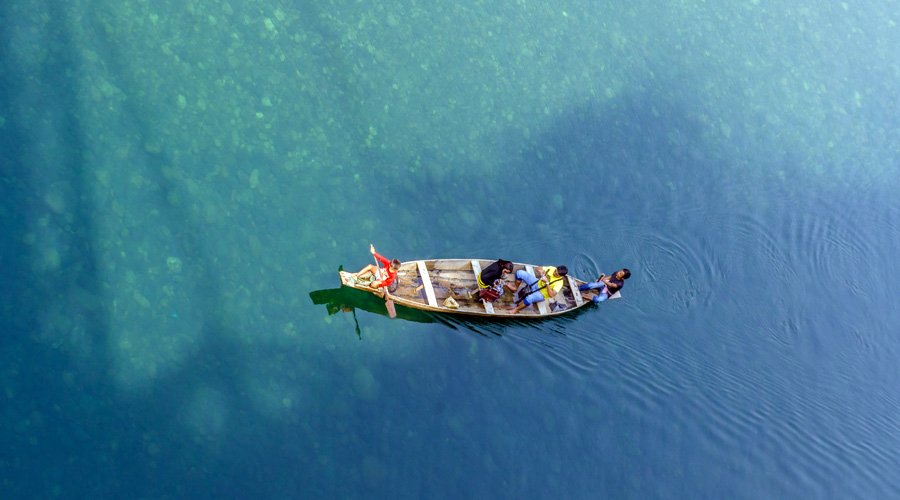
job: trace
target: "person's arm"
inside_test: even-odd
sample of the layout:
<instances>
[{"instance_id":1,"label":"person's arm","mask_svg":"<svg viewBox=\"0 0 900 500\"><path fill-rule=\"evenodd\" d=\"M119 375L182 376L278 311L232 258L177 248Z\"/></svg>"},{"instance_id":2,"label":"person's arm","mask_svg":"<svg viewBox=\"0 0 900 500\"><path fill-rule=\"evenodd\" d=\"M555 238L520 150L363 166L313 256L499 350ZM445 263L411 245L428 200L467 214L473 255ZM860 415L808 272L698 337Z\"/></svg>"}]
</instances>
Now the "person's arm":
<instances>
[{"instance_id":1,"label":"person's arm","mask_svg":"<svg viewBox=\"0 0 900 500\"><path fill-rule=\"evenodd\" d=\"M548 294L551 298L556 296L561 290L563 286L563 277L557 277L557 278L549 282L548 287L550 290L549 294Z\"/></svg>"},{"instance_id":2,"label":"person's arm","mask_svg":"<svg viewBox=\"0 0 900 500\"><path fill-rule=\"evenodd\" d=\"M547 274L544 274L538 281L536 288L539 290L543 288L547 290L548 297L552 298L556 295L556 291L553 286L553 282Z\"/></svg>"},{"instance_id":3,"label":"person's arm","mask_svg":"<svg viewBox=\"0 0 900 500\"><path fill-rule=\"evenodd\" d=\"M370 243L370 253L380 262L384 265L389 267L390 261L379 254L377 252L374 247L374 245Z\"/></svg>"},{"instance_id":4,"label":"person's arm","mask_svg":"<svg viewBox=\"0 0 900 500\"><path fill-rule=\"evenodd\" d=\"M372 282L371 287L376 288L383 288L386 290L389 285L391 285L396 278L397 274L387 267L387 277L382 280Z\"/></svg>"},{"instance_id":5,"label":"person's arm","mask_svg":"<svg viewBox=\"0 0 900 500\"><path fill-rule=\"evenodd\" d=\"M391 262L391 261L377 253L378 252L374 252L373 254L376 259L380 262L381 262L383 266L388 267L390 266Z\"/></svg>"}]
</instances>

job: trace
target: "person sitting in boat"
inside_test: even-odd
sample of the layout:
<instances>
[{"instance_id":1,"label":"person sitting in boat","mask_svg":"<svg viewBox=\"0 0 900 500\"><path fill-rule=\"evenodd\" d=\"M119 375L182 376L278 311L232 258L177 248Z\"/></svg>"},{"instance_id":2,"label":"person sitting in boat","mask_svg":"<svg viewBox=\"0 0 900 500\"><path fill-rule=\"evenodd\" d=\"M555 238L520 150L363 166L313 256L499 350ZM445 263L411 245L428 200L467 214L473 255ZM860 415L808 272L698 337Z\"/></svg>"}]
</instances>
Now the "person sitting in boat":
<instances>
[{"instance_id":1,"label":"person sitting in boat","mask_svg":"<svg viewBox=\"0 0 900 500\"><path fill-rule=\"evenodd\" d=\"M517 301L515 306L508 309L513 315L525 308L556 296L564 285L564 278L567 274L567 266L561 265L557 267L549 266L535 269L535 275L525 270L518 270L515 274L516 280L514 285L507 284L507 288L515 292L521 283L525 284L526 295Z\"/></svg>"},{"instance_id":2,"label":"person sitting in boat","mask_svg":"<svg viewBox=\"0 0 900 500\"><path fill-rule=\"evenodd\" d=\"M595 282L587 283L579 286L579 290L586 293L581 293L586 300L591 300L596 303L603 302L616 294L624 285L624 280L628 279L631 274L629 269L624 268L615 272L612 276L608 276L601 274Z\"/></svg>"},{"instance_id":3,"label":"person sitting in boat","mask_svg":"<svg viewBox=\"0 0 900 500\"><path fill-rule=\"evenodd\" d=\"M368 279L373 280L367 285L372 288L379 288L388 287L393 283L397 276L401 263L398 259L389 260L376 252L374 245L370 244L370 252L384 267L379 268L372 264L369 264L361 270L353 275L359 283Z\"/></svg>"},{"instance_id":4,"label":"person sitting in boat","mask_svg":"<svg viewBox=\"0 0 900 500\"><path fill-rule=\"evenodd\" d=\"M513 268L513 263L506 260L500 259L485 267L477 277L477 283L479 288L473 293L471 293L471 297L476 300L485 300L492 302L496 300L502 295L504 290L503 284L503 276L512 272Z\"/></svg>"}]
</instances>

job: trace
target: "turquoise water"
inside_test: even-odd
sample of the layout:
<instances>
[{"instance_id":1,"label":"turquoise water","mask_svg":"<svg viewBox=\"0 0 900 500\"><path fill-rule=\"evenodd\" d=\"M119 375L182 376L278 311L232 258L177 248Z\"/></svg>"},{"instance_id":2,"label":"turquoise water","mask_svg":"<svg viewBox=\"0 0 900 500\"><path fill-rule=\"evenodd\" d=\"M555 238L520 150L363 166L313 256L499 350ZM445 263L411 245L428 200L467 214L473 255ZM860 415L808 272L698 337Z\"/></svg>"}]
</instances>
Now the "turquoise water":
<instances>
[{"instance_id":1,"label":"turquoise water","mask_svg":"<svg viewBox=\"0 0 900 500\"><path fill-rule=\"evenodd\" d=\"M900 224L900 36L896 6L888 2L437 2L45 2L13 0L0 6L0 134L2 342L0 357L0 486L4 497L611 498L884 498L900 496L900 385L898 327ZM388 320L377 301L338 291L337 268L366 266L370 241L384 254L402 259L475 257L567 265L579 278L630 267L624 298L555 320L535 323L467 322L400 311L400 319Z\"/></svg>"}]
</instances>

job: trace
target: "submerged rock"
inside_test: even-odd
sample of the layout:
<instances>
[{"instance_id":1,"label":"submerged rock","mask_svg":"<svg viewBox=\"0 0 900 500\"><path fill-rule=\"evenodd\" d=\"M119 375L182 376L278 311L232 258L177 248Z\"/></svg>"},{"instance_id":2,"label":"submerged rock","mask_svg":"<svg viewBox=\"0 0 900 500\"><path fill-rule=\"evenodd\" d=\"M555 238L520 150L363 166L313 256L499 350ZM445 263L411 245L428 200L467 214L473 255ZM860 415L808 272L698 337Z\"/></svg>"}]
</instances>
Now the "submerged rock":
<instances>
[{"instance_id":1,"label":"submerged rock","mask_svg":"<svg viewBox=\"0 0 900 500\"><path fill-rule=\"evenodd\" d=\"M178 258L173 256L169 256L166 261L169 272L174 273L180 273L182 269L182 261Z\"/></svg>"}]
</instances>

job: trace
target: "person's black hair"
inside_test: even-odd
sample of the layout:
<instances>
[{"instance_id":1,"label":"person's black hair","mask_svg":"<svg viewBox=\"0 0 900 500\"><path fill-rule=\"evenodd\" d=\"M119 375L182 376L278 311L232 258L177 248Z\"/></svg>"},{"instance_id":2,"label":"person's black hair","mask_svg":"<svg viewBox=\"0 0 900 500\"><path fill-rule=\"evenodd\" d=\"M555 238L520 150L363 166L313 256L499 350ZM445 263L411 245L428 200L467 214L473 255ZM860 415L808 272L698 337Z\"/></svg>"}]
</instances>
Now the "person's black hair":
<instances>
[{"instance_id":1,"label":"person's black hair","mask_svg":"<svg viewBox=\"0 0 900 500\"><path fill-rule=\"evenodd\" d=\"M565 265L561 265L557 267L557 274L562 277L566 276L568 271L567 267Z\"/></svg>"},{"instance_id":2,"label":"person's black hair","mask_svg":"<svg viewBox=\"0 0 900 500\"><path fill-rule=\"evenodd\" d=\"M513 263L502 259L498 259L500 264L500 268L504 270L508 270L511 272L513 268Z\"/></svg>"},{"instance_id":3,"label":"person's black hair","mask_svg":"<svg viewBox=\"0 0 900 500\"><path fill-rule=\"evenodd\" d=\"M391 267L394 268L394 267L399 268L401 265L401 263L398 258L397 260L396 258L391 261Z\"/></svg>"},{"instance_id":4,"label":"person's black hair","mask_svg":"<svg viewBox=\"0 0 900 500\"><path fill-rule=\"evenodd\" d=\"M628 279L631 275L630 269L624 268L621 270L624 271L623 279Z\"/></svg>"}]
</instances>

